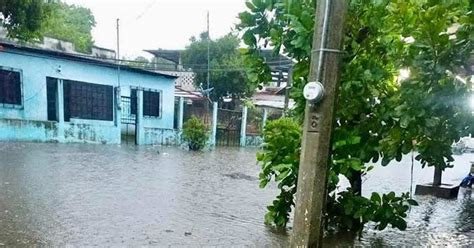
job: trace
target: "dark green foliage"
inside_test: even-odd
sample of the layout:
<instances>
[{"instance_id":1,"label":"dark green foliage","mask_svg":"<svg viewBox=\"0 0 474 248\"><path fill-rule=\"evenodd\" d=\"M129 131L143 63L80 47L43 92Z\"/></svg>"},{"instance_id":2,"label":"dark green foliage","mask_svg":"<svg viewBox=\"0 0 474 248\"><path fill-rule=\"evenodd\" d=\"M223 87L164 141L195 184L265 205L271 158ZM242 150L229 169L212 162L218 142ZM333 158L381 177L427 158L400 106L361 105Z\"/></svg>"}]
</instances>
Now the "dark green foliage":
<instances>
[{"instance_id":1,"label":"dark green foliage","mask_svg":"<svg viewBox=\"0 0 474 248\"><path fill-rule=\"evenodd\" d=\"M458 141L461 137L469 135L473 130L473 117L470 102L472 95L472 84L468 78L464 81L457 78L455 74L468 72L471 65L468 63L474 47L474 14L472 10L468 12L469 8L465 1L452 1L441 4L431 1L421 5L414 2L393 1L388 7L393 15L388 17L388 21L392 24L391 31L396 30L404 35L409 35L414 38L413 43L399 45L403 55L403 60L399 61L400 67L409 68L411 73L409 78L401 82L399 92L390 100L397 104L394 110L388 114L398 122L392 123L390 132L381 142L384 158L384 164L393 159L398 159L412 149L416 149L420 154L415 158L420 161L423 166L436 166L442 169L452 166L453 159L452 155L451 144ZM417 8L416 13L410 10ZM422 23L427 25L416 25Z\"/></svg>"},{"instance_id":2,"label":"dark green foliage","mask_svg":"<svg viewBox=\"0 0 474 248\"><path fill-rule=\"evenodd\" d=\"M361 231L365 223L372 222L377 223L376 228L380 230L385 229L389 224L393 228L397 228L404 231L408 225L404 219L411 205L417 205L417 202L411 199L407 192L398 197L392 192L381 196L375 192L368 198L355 194L350 190L340 192L336 195L329 197L327 207L327 231Z\"/></svg>"},{"instance_id":3,"label":"dark green foliage","mask_svg":"<svg viewBox=\"0 0 474 248\"><path fill-rule=\"evenodd\" d=\"M90 53L94 42L92 36L92 28L96 25L95 19L90 9L83 7L59 2L51 5L54 13L49 17L43 30L41 35L66 41L72 42L78 52Z\"/></svg>"},{"instance_id":4,"label":"dark green foliage","mask_svg":"<svg viewBox=\"0 0 474 248\"><path fill-rule=\"evenodd\" d=\"M281 228L285 226L289 220L289 215L294 204L294 197L296 190L300 153L301 128L292 118L282 118L267 122L264 131L264 138L263 151L256 156L262 168L260 175L260 187L264 187L272 180L278 183L280 193L269 207L265 218L265 223ZM333 192L329 196L327 204L327 231L339 231L362 230L364 224L372 221L377 223L377 229L383 230L388 224L403 231L406 227L405 217L410 205L418 205L415 201L410 199L409 195L405 193L398 197L392 192L381 196L377 193L372 193L371 199L355 194L350 188L339 193ZM346 166L345 170L361 170L359 160L348 160L346 161L337 161L336 164L346 163L342 167ZM330 180L330 188L336 188L337 180ZM352 143L358 143L355 138ZM337 177L332 169L333 176Z\"/></svg>"},{"instance_id":5,"label":"dark green foliage","mask_svg":"<svg viewBox=\"0 0 474 248\"><path fill-rule=\"evenodd\" d=\"M263 151L256 156L262 168L261 172L259 176L260 180L260 187L264 187L272 180L278 183L278 188L280 189L280 193L274 201L272 205L268 206L268 211L265 217L266 224L274 224L278 227L285 227L289 219L289 214L294 203L294 195L296 191L300 151L301 135L301 130L298 124L289 118L282 118L276 120L267 122L264 129L264 138Z\"/></svg>"},{"instance_id":6,"label":"dark green foliage","mask_svg":"<svg viewBox=\"0 0 474 248\"><path fill-rule=\"evenodd\" d=\"M0 3L0 24L6 28L9 37L25 41L41 37L41 30L51 13L51 4L48 4L49 1L39 0L2 0Z\"/></svg>"},{"instance_id":7,"label":"dark green foliage","mask_svg":"<svg viewBox=\"0 0 474 248\"><path fill-rule=\"evenodd\" d=\"M251 84L247 77L243 64L243 59L238 50L240 40L236 36L229 34L216 40L207 41L207 34L203 33L200 39L191 38L191 43L186 49L182 55L182 62L185 68L191 68L196 74L195 85L207 88L207 46L210 41L210 88L214 88L210 95L212 101L220 101L225 97L230 97L234 99L238 99L251 96L255 89L255 85Z\"/></svg>"},{"instance_id":8,"label":"dark green foliage","mask_svg":"<svg viewBox=\"0 0 474 248\"><path fill-rule=\"evenodd\" d=\"M454 75L469 72L466 62L471 54L474 42L473 33L474 14L468 1L435 1L399 0L389 1L369 0L357 1L350 1L344 44L343 69L337 103L335 127L333 132L328 190L328 230L345 230L360 231L365 223L373 220L380 230L389 225L401 229L405 228L406 205L415 203L405 194L397 198L392 192L377 202L377 196L367 198L361 195L361 176L369 172L373 167L367 164L381 160L383 166L394 160L400 161L403 155L415 149L420 153L416 158L424 165L445 168L451 165L451 143L472 132L473 117L466 101L472 95L471 84L468 77L466 83L456 79ZM294 59L292 98L298 103L294 113L298 121L302 120L305 101L301 92L308 78L316 1L268 1L254 0L247 3L248 10L239 15L241 20L237 27L243 34L243 41L248 47L245 60L251 69L249 78L259 85L270 81L269 67L259 55L262 46L272 45L275 53L282 52ZM352 185L349 189L335 192L340 176L346 177ZM400 68L409 68L412 73L408 80L401 82L396 79ZM456 35L445 33L456 23L460 25ZM414 37L415 42L407 43L402 37ZM267 153L281 153L278 146ZM275 226L286 223L274 219ZM281 209L276 216L285 216ZM272 208L267 215L275 215ZM281 202L281 194L276 201Z\"/></svg>"},{"instance_id":9,"label":"dark green foliage","mask_svg":"<svg viewBox=\"0 0 474 248\"><path fill-rule=\"evenodd\" d=\"M207 125L201 120L195 116L193 116L183 124L183 130L182 135L184 141L188 143L189 149L195 151L202 150L205 146L209 138L209 129Z\"/></svg>"},{"instance_id":10,"label":"dark green foliage","mask_svg":"<svg viewBox=\"0 0 474 248\"><path fill-rule=\"evenodd\" d=\"M18 0L6 1L0 1L0 14L4 16L0 18L0 22L7 30L9 37L18 39L24 41L29 41L33 39L40 39L45 36L71 42L75 45L76 50L79 52L89 53L94 43L91 32L96 23L93 15L90 9L81 6L71 5L55 0Z\"/></svg>"}]
</instances>

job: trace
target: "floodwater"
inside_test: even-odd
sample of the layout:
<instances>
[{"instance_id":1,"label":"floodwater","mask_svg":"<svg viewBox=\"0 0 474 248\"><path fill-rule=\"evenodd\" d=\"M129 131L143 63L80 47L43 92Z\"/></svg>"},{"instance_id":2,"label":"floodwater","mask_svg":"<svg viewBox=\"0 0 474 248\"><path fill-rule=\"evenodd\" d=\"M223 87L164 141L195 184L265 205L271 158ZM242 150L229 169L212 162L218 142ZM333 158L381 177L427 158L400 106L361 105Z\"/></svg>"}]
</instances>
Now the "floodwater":
<instances>
[{"instance_id":1,"label":"floodwater","mask_svg":"<svg viewBox=\"0 0 474 248\"><path fill-rule=\"evenodd\" d=\"M148 147L69 144L0 143L0 246L132 246L197 247L201 246L236 247L287 247L289 238L288 234L273 231L262 224L266 208L278 191L274 186L263 190L258 188L258 177L259 167L255 161L256 149L221 148L208 152L188 152L175 147ZM409 230L402 232L391 228L381 232L372 231L370 224L361 240L350 242L339 237L326 242L331 246L437 246L441 245L458 246L474 246L474 200L471 191L462 190L457 200L444 200L426 196L415 198L421 206L412 208L408 218ZM364 195L372 191L385 192L407 192L410 187L410 156L401 162L384 167L379 166L364 180ZM474 160L474 154L456 156L456 166L444 174L444 183L458 183L469 170L469 161ZM415 163L414 184L431 181L432 170L426 169L422 170Z\"/></svg>"}]
</instances>

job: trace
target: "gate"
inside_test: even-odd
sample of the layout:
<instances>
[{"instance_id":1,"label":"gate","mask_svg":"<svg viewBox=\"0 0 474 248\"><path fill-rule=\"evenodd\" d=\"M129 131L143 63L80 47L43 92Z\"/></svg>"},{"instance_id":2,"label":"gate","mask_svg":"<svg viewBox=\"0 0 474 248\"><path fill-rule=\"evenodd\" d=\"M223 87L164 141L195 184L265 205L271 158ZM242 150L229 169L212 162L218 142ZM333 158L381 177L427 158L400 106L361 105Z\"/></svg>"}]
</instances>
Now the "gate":
<instances>
[{"instance_id":1,"label":"gate","mask_svg":"<svg viewBox=\"0 0 474 248\"><path fill-rule=\"evenodd\" d=\"M216 145L223 146L240 146L240 134L242 118L242 112L238 111L222 109L218 109L218 115L216 139Z\"/></svg>"},{"instance_id":2,"label":"gate","mask_svg":"<svg viewBox=\"0 0 474 248\"><path fill-rule=\"evenodd\" d=\"M121 96L121 110L122 108L121 123L124 124L130 124L135 125L136 121L136 119L135 115L132 115L131 106L131 97L125 96Z\"/></svg>"},{"instance_id":3,"label":"gate","mask_svg":"<svg viewBox=\"0 0 474 248\"><path fill-rule=\"evenodd\" d=\"M125 96L121 96L121 121L122 125L121 134L122 140L124 140L126 144L132 143L136 143L136 115L132 114L132 110L131 105L132 104L131 97Z\"/></svg>"}]
</instances>

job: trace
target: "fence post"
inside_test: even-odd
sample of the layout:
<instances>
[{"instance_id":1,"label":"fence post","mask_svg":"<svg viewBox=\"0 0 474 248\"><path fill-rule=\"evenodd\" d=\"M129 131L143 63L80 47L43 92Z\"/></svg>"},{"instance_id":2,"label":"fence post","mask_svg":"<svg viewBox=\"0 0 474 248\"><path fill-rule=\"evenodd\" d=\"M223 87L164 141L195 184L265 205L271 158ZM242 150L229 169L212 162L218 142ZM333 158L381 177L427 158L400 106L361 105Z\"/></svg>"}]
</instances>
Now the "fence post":
<instances>
[{"instance_id":1,"label":"fence post","mask_svg":"<svg viewBox=\"0 0 474 248\"><path fill-rule=\"evenodd\" d=\"M64 107L64 91L63 80L58 78L57 83L57 107L58 127L58 142L63 143L65 142L65 134Z\"/></svg>"},{"instance_id":2,"label":"fence post","mask_svg":"<svg viewBox=\"0 0 474 248\"><path fill-rule=\"evenodd\" d=\"M179 97L179 106L178 117L178 121L177 126L178 130L182 130L183 126L184 114L184 97Z\"/></svg>"},{"instance_id":3,"label":"fence post","mask_svg":"<svg viewBox=\"0 0 474 248\"><path fill-rule=\"evenodd\" d=\"M247 116L247 110L248 110L247 106L245 106L243 107L242 116L241 126L240 135L240 146L242 147L246 146L246 134Z\"/></svg>"},{"instance_id":4,"label":"fence post","mask_svg":"<svg viewBox=\"0 0 474 248\"><path fill-rule=\"evenodd\" d=\"M268 115L267 110L266 108L263 108L262 124L262 133L263 131L264 130L267 119L267 113Z\"/></svg>"},{"instance_id":5,"label":"fence post","mask_svg":"<svg viewBox=\"0 0 474 248\"><path fill-rule=\"evenodd\" d=\"M213 107L212 120L212 124L211 137L210 144L211 146L215 146L216 144L217 126L217 118L218 104L217 102L213 102Z\"/></svg>"},{"instance_id":6,"label":"fence post","mask_svg":"<svg viewBox=\"0 0 474 248\"><path fill-rule=\"evenodd\" d=\"M116 98L115 96L116 101L115 112L115 119L116 127L118 131L118 139L120 145L121 143L121 131L122 125L121 120L122 112L122 108L121 103L122 105L121 98L121 89L119 86L115 88L115 92Z\"/></svg>"},{"instance_id":7,"label":"fence post","mask_svg":"<svg viewBox=\"0 0 474 248\"><path fill-rule=\"evenodd\" d=\"M137 102L136 131L136 145L140 145L144 144L144 136L143 117L143 90L141 89L137 89Z\"/></svg>"},{"instance_id":8,"label":"fence post","mask_svg":"<svg viewBox=\"0 0 474 248\"><path fill-rule=\"evenodd\" d=\"M176 134L177 142L179 145L182 143L182 133L184 118L184 97L179 97L178 108L177 126L177 130Z\"/></svg>"}]
</instances>

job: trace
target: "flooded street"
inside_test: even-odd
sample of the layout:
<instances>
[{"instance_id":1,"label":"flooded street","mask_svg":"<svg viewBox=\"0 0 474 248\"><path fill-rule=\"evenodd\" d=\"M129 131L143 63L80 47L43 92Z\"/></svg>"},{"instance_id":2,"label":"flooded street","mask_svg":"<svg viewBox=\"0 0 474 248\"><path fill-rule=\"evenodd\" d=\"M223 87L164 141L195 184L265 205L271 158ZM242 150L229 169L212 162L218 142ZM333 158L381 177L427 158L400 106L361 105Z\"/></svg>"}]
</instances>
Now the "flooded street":
<instances>
[{"instance_id":1,"label":"flooded street","mask_svg":"<svg viewBox=\"0 0 474 248\"><path fill-rule=\"evenodd\" d=\"M274 233L263 224L266 205L270 203L277 192L276 188L258 189L258 178L259 167L255 161L256 149L220 148L210 152L197 153L185 151L175 147L142 147L105 145L13 143L0 143L0 246L36 245L55 246L71 245L76 246L219 246L286 247L289 235ZM361 240L354 243L328 240L331 245L412 246L439 245L474 246L474 200L471 191L462 190L457 200L445 200L424 196L415 198L421 205L412 209L408 218L408 230L404 232L391 229L380 232L371 231L369 227ZM409 191L410 183L410 158L406 156L401 163L376 168L364 181L364 195L373 191L386 192L393 190L399 193ZM444 183L458 183L469 170L469 161L474 160L474 155L456 156L456 167L444 173ZM415 163L414 181L422 183L432 181L432 169L421 170Z\"/></svg>"}]
</instances>

